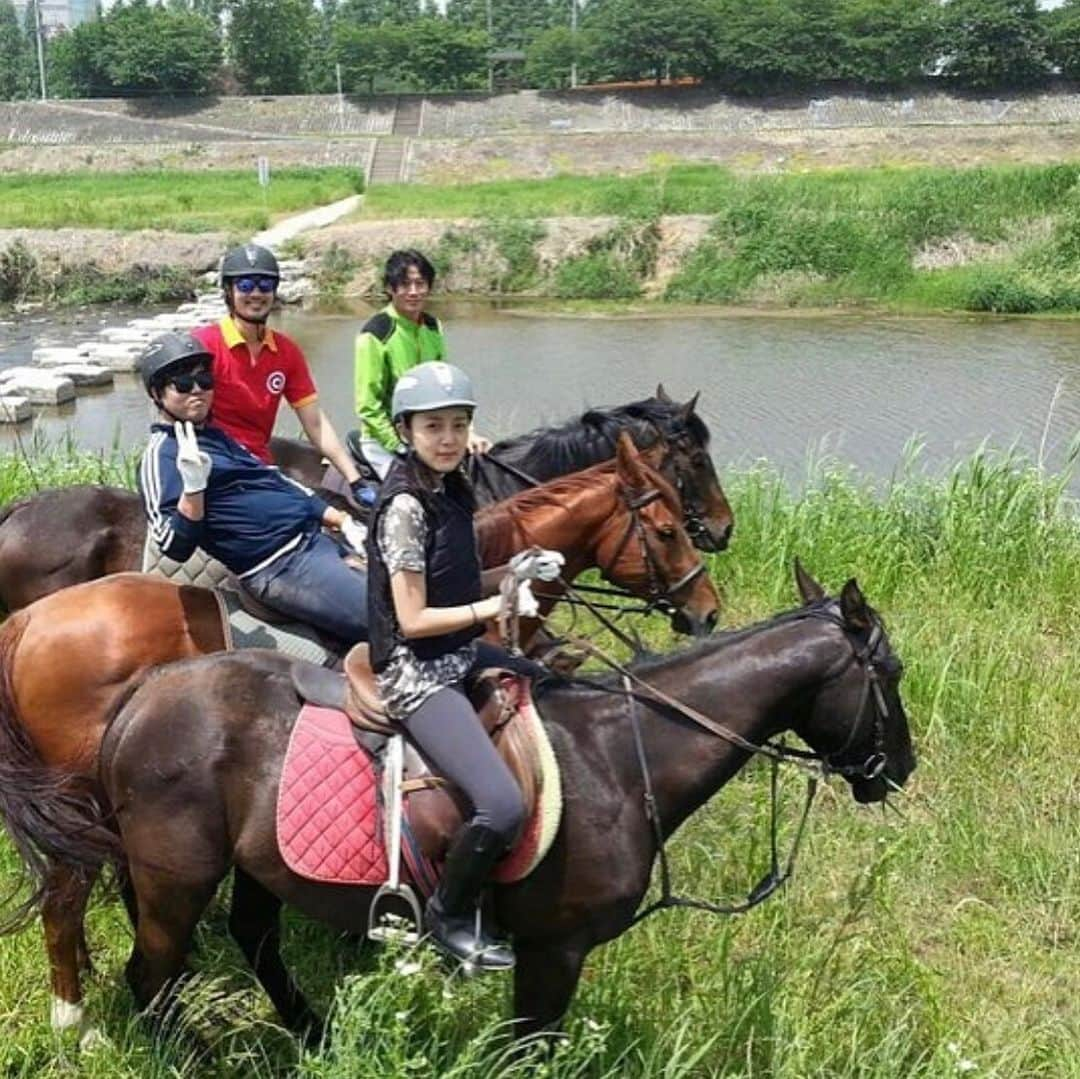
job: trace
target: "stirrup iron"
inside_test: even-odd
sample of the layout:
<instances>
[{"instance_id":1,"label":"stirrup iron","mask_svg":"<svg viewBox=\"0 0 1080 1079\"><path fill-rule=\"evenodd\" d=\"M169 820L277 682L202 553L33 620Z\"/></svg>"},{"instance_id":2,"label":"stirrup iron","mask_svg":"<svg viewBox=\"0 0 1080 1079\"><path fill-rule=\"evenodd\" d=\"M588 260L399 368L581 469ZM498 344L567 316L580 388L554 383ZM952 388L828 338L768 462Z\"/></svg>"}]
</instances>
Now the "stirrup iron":
<instances>
[{"instance_id":1,"label":"stirrup iron","mask_svg":"<svg viewBox=\"0 0 1080 1079\"><path fill-rule=\"evenodd\" d=\"M388 851L389 870L387 882L379 887L369 908L367 939L380 942L393 942L413 945L419 941L422 930L422 912L420 903L414 889L400 880L401 842L403 806L402 797L404 743L402 735L393 735L389 740L384 766L389 770L389 789L391 793Z\"/></svg>"}]
</instances>

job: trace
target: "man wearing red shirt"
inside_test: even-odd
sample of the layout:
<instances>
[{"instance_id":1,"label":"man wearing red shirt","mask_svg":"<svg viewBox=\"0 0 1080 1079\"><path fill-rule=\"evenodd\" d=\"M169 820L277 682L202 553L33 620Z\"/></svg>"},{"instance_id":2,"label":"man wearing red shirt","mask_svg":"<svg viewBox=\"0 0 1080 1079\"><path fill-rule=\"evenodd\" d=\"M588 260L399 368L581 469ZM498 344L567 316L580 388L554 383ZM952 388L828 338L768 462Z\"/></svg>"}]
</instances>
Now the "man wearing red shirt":
<instances>
[{"instance_id":1,"label":"man wearing red shirt","mask_svg":"<svg viewBox=\"0 0 1080 1079\"><path fill-rule=\"evenodd\" d=\"M221 284L229 314L216 324L200 327L192 333L212 354L215 383L213 422L266 463L273 464L268 444L282 396L292 407L309 439L346 479L355 497L364 485L351 456L342 445L334 429L318 403L317 390L302 351L289 337L266 326L273 307L280 275L277 259L268 249L250 243L227 252L221 263Z\"/></svg>"}]
</instances>

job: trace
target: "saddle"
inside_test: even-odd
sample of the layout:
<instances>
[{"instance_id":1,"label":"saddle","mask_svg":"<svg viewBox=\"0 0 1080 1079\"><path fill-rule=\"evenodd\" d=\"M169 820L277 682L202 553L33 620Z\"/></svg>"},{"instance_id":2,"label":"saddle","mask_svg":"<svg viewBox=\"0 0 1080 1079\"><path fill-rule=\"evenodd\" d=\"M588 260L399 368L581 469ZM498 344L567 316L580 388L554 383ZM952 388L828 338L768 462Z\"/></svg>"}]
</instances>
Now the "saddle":
<instances>
[{"instance_id":1,"label":"saddle","mask_svg":"<svg viewBox=\"0 0 1080 1079\"><path fill-rule=\"evenodd\" d=\"M302 663L291 666L294 687L305 704L293 730L278 794L278 843L286 864L295 872L316 880L382 886L371 908L369 934L381 940L378 911L381 898L400 899L418 915L420 909L410 884L426 896L433 891L449 846L469 808L458 791L431 770L386 715L376 691L367 644L356 645L345 658L346 677ZM527 679L502 669L482 672L467 688L478 715L521 788L527 809L526 823L515 846L497 866L493 879L506 883L524 878L550 849L561 815L561 785L557 762L532 701Z\"/></svg>"}]
</instances>

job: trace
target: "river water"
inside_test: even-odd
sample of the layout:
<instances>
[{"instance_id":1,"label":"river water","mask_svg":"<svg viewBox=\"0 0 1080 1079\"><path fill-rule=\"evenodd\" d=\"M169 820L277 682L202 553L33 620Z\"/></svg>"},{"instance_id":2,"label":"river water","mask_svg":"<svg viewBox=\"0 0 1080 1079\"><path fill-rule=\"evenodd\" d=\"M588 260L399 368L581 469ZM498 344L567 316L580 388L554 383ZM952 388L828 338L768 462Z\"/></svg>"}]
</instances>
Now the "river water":
<instances>
[{"instance_id":1,"label":"river water","mask_svg":"<svg viewBox=\"0 0 1080 1079\"><path fill-rule=\"evenodd\" d=\"M568 418L587 406L620 403L652 394L659 380L678 399L701 390L701 411L713 430L715 458L720 465L768 459L798 482L810 456L830 455L875 476L889 476L913 436L923 442L922 466L940 471L985 441L1002 448L1014 445L1035 457L1043 445L1047 464L1056 466L1080 428L1080 321L889 317L854 315L739 315L697 314L636 318L565 318L472 303L443 306L452 358L474 375L480 401L477 429L495 438ZM33 429L51 440L69 434L90 450L142 443L149 412L137 380L125 374L113 390L80 397L73 405L38 412ZM341 432L352 423L352 340L370 308L360 308L345 316L286 310L278 321L306 350L326 409ZM62 322L49 315L0 324L0 366L26 361L33 344L59 343L94 334L104 315L84 313ZM289 435L299 431L294 417L283 408L278 430ZM0 447L15 446L15 433L0 428ZM24 445L31 441L29 423L19 430ZM124 321L112 310L109 323Z\"/></svg>"}]
</instances>

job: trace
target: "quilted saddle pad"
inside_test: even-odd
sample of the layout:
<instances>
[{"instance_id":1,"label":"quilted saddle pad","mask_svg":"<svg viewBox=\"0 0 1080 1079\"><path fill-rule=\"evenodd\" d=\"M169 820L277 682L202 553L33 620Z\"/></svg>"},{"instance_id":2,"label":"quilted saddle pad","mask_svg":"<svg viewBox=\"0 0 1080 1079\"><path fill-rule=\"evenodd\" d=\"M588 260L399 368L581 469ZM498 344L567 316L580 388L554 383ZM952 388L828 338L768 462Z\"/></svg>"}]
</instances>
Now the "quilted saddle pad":
<instances>
[{"instance_id":1,"label":"quilted saddle pad","mask_svg":"<svg viewBox=\"0 0 1080 1079\"><path fill-rule=\"evenodd\" d=\"M279 785L276 820L279 850L286 864L294 873L314 881L376 886L387 880L388 866L380 817L377 775L371 758L358 747L345 712L304 704L291 734Z\"/></svg>"}]
</instances>

